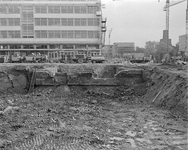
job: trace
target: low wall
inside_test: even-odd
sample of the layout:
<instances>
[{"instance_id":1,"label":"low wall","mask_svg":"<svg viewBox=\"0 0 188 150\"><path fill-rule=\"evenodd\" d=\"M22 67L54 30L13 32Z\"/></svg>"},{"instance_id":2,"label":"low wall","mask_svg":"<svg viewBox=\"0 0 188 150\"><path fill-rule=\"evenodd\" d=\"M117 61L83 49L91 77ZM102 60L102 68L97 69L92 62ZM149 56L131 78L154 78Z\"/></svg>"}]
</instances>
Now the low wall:
<instances>
[{"instance_id":1,"label":"low wall","mask_svg":"<svg viewBox=\"0 0 188 150\"><path fill-rule=\"evenodd\" d=\"M131 86L135 84L143 83L144 81L142 77L142 69L131 68L127 68L121 65L105 65L101 64L99 65L93 64L95 65L89 64L70 64L72 65L64 64L57 65L51 64L31 64L29 65L24 64L20 65L16 65L8 66L4 67L4 69L0 71L1 75L0 84L1 85L0 91L5 91L11 88L17 91L22 91L27 90L33 71L36 70L36 76L35 85L39 86L43 85L44 86L56 85L83 86L127 86L127 85Z\"/></svg>"}]
</instances>

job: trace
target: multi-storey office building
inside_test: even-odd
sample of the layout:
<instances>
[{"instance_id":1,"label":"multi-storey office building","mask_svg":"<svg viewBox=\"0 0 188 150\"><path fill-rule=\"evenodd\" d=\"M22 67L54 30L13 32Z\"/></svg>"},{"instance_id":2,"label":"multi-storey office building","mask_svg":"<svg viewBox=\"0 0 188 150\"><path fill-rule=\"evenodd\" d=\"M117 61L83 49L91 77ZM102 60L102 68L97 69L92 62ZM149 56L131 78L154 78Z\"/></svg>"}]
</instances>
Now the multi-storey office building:
<instances>
[{"instance_id":1,"label":"multi-storey office building","mask_svg":"<svg viewBox=\"0 0 188 150\"><path fill-rule=\"evenodd\" d=\"M102 26L105 22L102 18L101 13L101 0L0 0L0 51L1 53L17 51L29 53L34 52L48 53L50 57L57 57L58 55L65 54L86 53L89 55L95 55L100 53L102 44L102 31L106 30L101 30Z\"/></svg>"}]
</instances>

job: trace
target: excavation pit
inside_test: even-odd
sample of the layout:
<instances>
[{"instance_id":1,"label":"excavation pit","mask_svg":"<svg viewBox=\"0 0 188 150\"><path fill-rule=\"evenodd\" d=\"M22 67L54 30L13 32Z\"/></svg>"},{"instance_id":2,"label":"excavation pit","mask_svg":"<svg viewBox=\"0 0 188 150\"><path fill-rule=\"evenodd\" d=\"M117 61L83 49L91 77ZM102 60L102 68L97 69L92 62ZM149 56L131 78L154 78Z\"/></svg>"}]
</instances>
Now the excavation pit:
<instances>
[{"instance_id":1,"label":"excavation pit","mask_svg":"<svg viewBox=\"0 0 188 150\"><path fill-rule=\"evenodd\" d=\"M48 65L50 64L43 65L33 64L28 66L23 64L22 66L11 66L1 69L1 79L0 130L0 143L1 149L25 149L60 149L64 150L69 149L76 150L91 149L95 150L104 149L125 149L129 150L136 149L150 150L159 149L187 149L187 142L187 78L186 74L164 70L159 67L137 66L111 65L93 65L89 64L85 65ZM39 70L34 83L33 89L28 93L33 72L37 69Z\"/></svg>"}]
</instances>

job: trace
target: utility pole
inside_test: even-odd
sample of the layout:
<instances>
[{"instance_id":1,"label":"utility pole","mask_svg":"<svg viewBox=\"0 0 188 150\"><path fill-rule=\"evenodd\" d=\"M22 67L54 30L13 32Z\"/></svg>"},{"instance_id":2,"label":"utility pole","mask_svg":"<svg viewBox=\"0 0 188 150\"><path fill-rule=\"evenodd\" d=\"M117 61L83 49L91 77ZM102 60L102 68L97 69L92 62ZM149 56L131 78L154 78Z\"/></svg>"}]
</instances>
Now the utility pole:
<instances>
[{"instance_id":1,"label":"utility pole","mask_svg":"<svg viewBox=\"0 0 188 150\"><path fill-rule=\"evenodd\" d=\"M109 44L110 46L110 42L111 34L113 29L112 27L109 31Z\"/></svg>"}]
</instances>

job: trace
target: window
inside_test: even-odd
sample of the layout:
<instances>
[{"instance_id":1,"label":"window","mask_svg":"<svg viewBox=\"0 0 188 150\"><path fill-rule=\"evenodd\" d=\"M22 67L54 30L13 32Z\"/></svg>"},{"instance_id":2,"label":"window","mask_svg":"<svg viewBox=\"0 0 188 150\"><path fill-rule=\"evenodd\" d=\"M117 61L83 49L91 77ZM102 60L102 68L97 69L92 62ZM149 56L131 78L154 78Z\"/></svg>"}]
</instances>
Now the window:
<instances>
[{"instance_id":1,"label":"window","mask_svg":"<svg viewBox=\"0 0 188 150\"><path fill-rule=\"evenodd\" d=\"M35 13L40 13L41 12L40 7L41 6L35 6Z\"/></svg>"},{"instance_id":2,"label":"window","mask_svg":"<svg viewBox=\"0 0 188 150\"><path fill-rule=\"evenodd\" d=\"M46 30L42 30L40 34L40 37L43 38L47 38L47 31Z\"/></svg>"},{"instance_id":3,"label":"window","mask_svg":"<svg viewBox=\"0 0 188 150\"><path fill-rule=\"evenodd\" d=\"M77 13L86 13L86 6L74 6L74 12Z\"/></svg>"},{"instance_id":4,"label":"window","mask_svg":"<svg viewBox=\"0 0 188 150\"><path fill-rule=\"evenodd\" d=\"M86 13L86 6L81 6L80 9L80 13Z\"/></svg>"},{"instance_id":5,"label":"window","mask_svg":"<svg viewBox=\"0 0 188 150\"><path fill-rule=\"evenodd\" d=\"M67 6L61 6L61 13L67 13L67 8L66 10Z\"/></svg>"},{"instance_id":6,"label":"window","mask_svg":"<svg viewBox=\"0 0 188 150\"><path fill-rule=\"evenodd\" d=\"M21 37L20 32L21 31L15 31L14 36L14 38L20 38Z\"/></svg>"},{"instance_id":7,"label":"window","mask_svg":"<svg viewBox=\"0 0 188 150\"><path fill-rule=\"evenodd\" d=\"M88 31L88 38L93 38L93 31Z\"/></svg>"},{"instance_id":8,"label":"window","mask_svg":"<svg viewBox=\"0 0 188 150\"><path fill-rule=\"evenodd\" d=\"M14 6L9 5L8 8L8 13L10 14L14 14Z\"/></svg>"},{"instance_id":9,"label":"window","mask_svg":"<svg viewBox=\"0 0 188 150\"><path fill-rule=\"evenodd\" d=\"M68 31L68 38L74 38L74 31Z\"/></svg>"},{"instance_id":10,"label":"window","mask_svg":"<svg viewBox=\"0 0 188 150\"><path fill-rule=\"evenodd\" d=\"M93 18L88 18L88 26L93 26L94 25L94 21Z\"/></svg>"},{"instance_id":11,"label":"window","mask_svg":"<svg viewBox=\"0 0 188 150\"><path fill-rule=\"evenodd\" d=\"M14 25L14 21L13 18L8 18L8 24L9 26L13 26Z\"/></svg>"},{"instance_id":12,"label":"window","mask_svg":"<svg viewBox=\"0 0 188 150\"><path fill-rule=\"evenodd\" d=\"M52 6L48 6L48 13L54 13L54 7Z\"/></svg>"},{"instance_id":13,"label":"window","mask_svg":"<svg viewBox=\"0 0 188 150\"><path fill-rule=\"evenodd\" d=\"M81 32L79 31L75 31L75 38L81 38Z\"/></svg>"},{"instance_id":14,"label":"window","mask_svg":"<svg viewBox=\"0 0 188 150\"><path fill-rule=\"evenodd\" d=\"M81 13L80 6L74 6L74 12L77 13Z\"/></svg>"},{"instance_id":15,"label":"window","mask_svg":"<svg viewBox=\"0 0 188 150\"><path fill-rule=\"evenodd\" d=\"M6 14L6 5L0 5L0 14Z\"/></svg>"},{"instance_id":16,"label":"window","mask_svg":"<svg viewBox=\"0 0 188 150\"><path fill-rule=\"evenodd\" d=\"M36 18L35 21L35 25L38 26L47 26L47 18Z\"/></svg>"},{"instance_id":17,"label":"window","mask_svg":"<svg viewBox=\"0 0 188 150\"><path fill-rule=\"evenodd\" d=\"M35 38L40 38L40 31L35 31Z\"/></svg>"},{"instance_id":18,"label":"window","mask_svg":"<svg viewBox=\"0 0 188 150\"><path fill-rule=\"evenodd\" d=\"M7 31L0 31L0 38L7 38Z\"/></svg>"},{"instance_id":19,"label":"window","mask_svg":"<svg viewBox=\"0 0 188 150\"><path fill-rule=\"evenodd\" d=\"M14 26L20 26L20 18L14 18Z\"/></svg>"},{"instance_id":20,"label":"window","mask_svg":"<svg viewBox=\"0 0 188 150\"><path fill-rule=\"evenodd\" d=\"M34 25L32 24L23 24L22 27L22 34L23 38L34 38Z\"/></svg>"},{"instance_id":21,"label":"window","mask_svg":"<svg viewBox=\"0 0 188 150\"><path fill-rule=\"evenodd\" d=\"M73 13L73 6L67 6L67 13Z\"/></svg>"},{"instance_id":22,"label":"window","mask_svg":"<svg viewBox=\"0 0 188 150\"><path fill-rule=\"evenodd\" d=\"M99 38L99 32L98 31L94 31L94 38Z\"/></svg>"},{"instance_id":23,"label":"window","mask_svg":"<svg viewBox=\"0 0 188 150\"><path fill-rule=\"evenodd\" d=\"M0 21L0 26L7 26L7 23L6 18L1 18Z\"/></svg>"},{"instance_id":24,"label":"window","mask_svg":"<svg viewBox=\"0 0 188 150\"><path fill-rule=\"evenodd\" d=\"M60 13L60 6L54 6L54 13Z\"/></svg>"},{"instance_id":25,"label":"window","mask_svg":"<svg viewBox=\"0 0 188 150\"><path fill-rule=\"evenodd\" d=\"M20 31L8 31L8 38L20 38Z\"/></svg>"},{"instance_id":26,"label":"window","mask_svg":"<svg viewBox=\"0 0 188 150\"><path fill-rule=\"evenodd\" d=\"M47 18L41 18L40 23L41 26L47 26Z\"/></svg>"},{"instance_id":27,"label":"window","mask_svg":"<svg viewBox=\"0 0 188 150\"><path fill-rule=\"evenodd\" d=\"M40 18L36 18L35 20L35 24L36 26L40 26Z\"/></svg>"},{"instance_id":28,"label":"window","mask_svg":"<svg viewBox=\"0 0 188 150\"><path fill-rule=\"evenodd\" d=\"M19 14L20 12L20 7L18 6L14 6L14 14Z\"/></svg>"},{"instance_id":29,"label":"window","mask_svg":"<svg viewBox=\"0 0 188 150\"><path fill-rule=\"evenodd\" d=\"M62 18L61 20L62 26L67 26L67 18Z\"/></svg>"},{"instance_id":30,"label":"window","mask_svg":"<svg viewBox=\"0 0 188 150\"><path fill-rule=\"evenodd\" d=\"M54 38L54 31L48 31L48 37L50 38Z\"/></svg>"},{"instance_id":31,"label":"window","mask_svg":"<svg viewBox=\"0 0 188 150\"><path fill-rule=\"evenodd\" d=\"M98 18L94 18L93 24L94 26L98 26L99 24L99 19Z\"/></svg>"},{"instance_id":32,"label":"window","mask_svg":"<svg viewBox=\"0 0 188 150\"><path fill-rule=\"evenodd\" d=\"M73 26L73 18L62 18L61 20L62 26Z\"/></svg>"},{"instance_id":33,"label":"window","mask_svg":"<svg viewBox=\"0 0 188 150\"><path fill-rule=\"evenodd\" d=\"M49 26L53 26L53 18L48 18L48 24Z\"/></svg>"},{"instance_id":34,"label":"window","mask_svg":"<svg viewBox=\"0 0 188 150\"><path fill-rule=\"evenodd\" d=\"M28 31L33 31L34 30L34 26L32 25L28 25Z\"/></svg>"},{"instance_id":35,"label":"window","mask_svg":"<svg viewBox=\"0 0 188 150\"><path fill-rule=\"evenodd\" d=\"M81 31L81 38L87 38L87 31Z\"/></svg>"},{"instance_id":36,"label":"window","mask_svg":"<svg viewBox=\"0 0 188 150\"><path fill-rule=\"evenodd\" d=\"M60 31L54 31L54 35L56 36L53 37L57 38L60 38Z\"/></svg>"},{"instance_id":37,"label":"window","mask_svg":"<svg viewBox=\"0 0 188 150\"><path fill-rule=\"evenodd\" d=\"M80 26L81 24L81 19L79 18L75 18L75 26Z\"/></svg>"},{"instance_id":38,"label":"window","mask_svg":"<svg viewBox=\"0 0 188 150\"><path fill-rule=\"evenodd\" d=\"M61 6L61 13L73 13L73 6Z\"/></svg>"},{"instance_id":39,"label":"window","mask_svg":"<svg viewBox=\"0 0 188 150\"><path fill-rule=\"evenodd\" d=\"M88 26L98 26L99 24L99 19L97 18L88 18Z\"/></svg>"},{"instance_id":40,"label":"window","mask_svg":"<svg viewBox=\"0 0 188 150\"><path fill-rule=\"evenodd\" d=\"M11 14L19 14L20 12L20 6L16 5L8 5L7 8L8 13Z\"/></svg>"},{"instance_id":41,"label":"window","mask_svg":"<svg viewBox=\"0 0 188 150\"><path fill-rule=\"evenodd\" d=\"M95 14L97 10L97 7L95 6L88 6L87 9L88 13L91 14Z\"/></svg>"},{"instance_id":42,"label":"window","mask_svg":"<svg viewBox=\"0 0 188 150\"><path fill-rule=\"evenodd\" d=\"M58 30L54 30L56 31L48 31L48 37L51 38L60 38L60 31Z\"/></svg>"},{"instance_id":43,"label":"window","mask_svg":"<svg viewBox=\"0 0 188 150\"><path fill-rule=\"evenodd\" d=\"M60 18L54 18L54 25L59 26L60 24Z\"/></svg>"},{"instance_id":44,"label":"window","mask_svg":"<svg viewBox=\"0 0 188 150\"><path fill-rule=\"evenodd\" d=\"M73 26L73 18L68 18L68 26Z\"/></svg>"},{"instance_id":45,"label":"window","mask_svg":"<svg viewBox=\"0 0 188 150\"><path fill-rule=\"evenodd\" d=\"M61 31L61 37L63 38L67 38L67 31Z\"/></svg>"},{"instance_id":46,"label":"window","mask_svg":"<svg viewBox=\"0 0 188 150\"><path fill-rule=\"evenodd\" d=\"M47 13L47 7L48 6L44 5L40 7L40 13Z\"/></svg>"},{"instance_id":47,"label":"window","mask_svg":"<svg viewBox=\"0 0 188 150\"><path fill-rule=\"evenodd\" d=\"M60 6L58 5L56 6L48 6L48 13L60 13Z\"/></svg>"},{"instance_id":48,"label":"window","mask_svg":"<svg viewBox=\"0 0 188 150\"><path fill-rule=\"evenodd\" d=\"M50 26L54 26L54 25L58 26L62 23L60 23L60 18L48 18L48 25Z\"/></svg>"},{"instance_id":49,"label":"window","mask_svg":"<svg viewBox=\"0 0 188 150\"><path fill-rule=\"evenodd\" d=\"M81 21L81 26L86 26L86 18L82 18Z\"/></svg>"}]
</instances>

